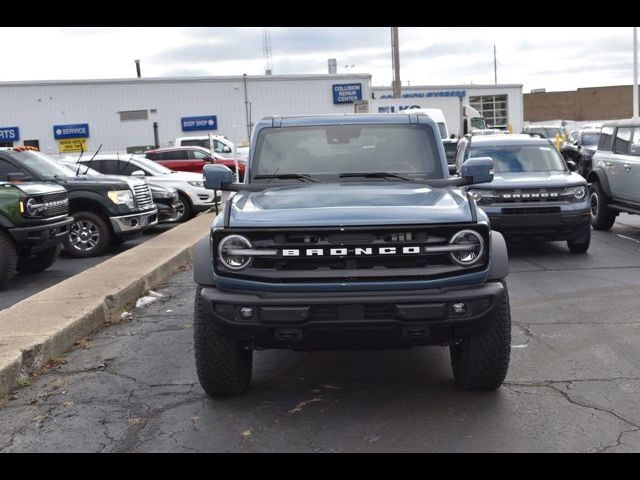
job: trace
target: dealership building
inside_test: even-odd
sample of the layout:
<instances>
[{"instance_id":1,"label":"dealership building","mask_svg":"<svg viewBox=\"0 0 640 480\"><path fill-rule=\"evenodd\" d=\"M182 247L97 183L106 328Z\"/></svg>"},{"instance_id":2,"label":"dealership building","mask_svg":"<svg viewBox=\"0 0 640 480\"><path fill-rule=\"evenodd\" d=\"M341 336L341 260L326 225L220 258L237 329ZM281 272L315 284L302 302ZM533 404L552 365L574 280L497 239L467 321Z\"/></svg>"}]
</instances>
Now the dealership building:
<instances>
[{"instance_id":1,"label":"dealership building","mask_svg":"<svg viewBox=\"0 0 640 480\"><path fill-rule=\"evenodd\" d=\"M0 146L31 145L49 154L96 150L100 147L103 152L144 150L158 146L171 146L177 137L212 134L222 134L238 144L246 144L255 123L263 117L272 115L335 114L372 111L369 103L392 93L389 87L372 87L372 76L368 74L316 74L312 75L277 75L167 78L142 78L93 80L0 82ZM522 125L522 87L518 85L457 85L426 87L403 87L403 96L448 96L453 92L478 110L493 125L511 126L518 132Z\"/></svg>"}]
</instances>

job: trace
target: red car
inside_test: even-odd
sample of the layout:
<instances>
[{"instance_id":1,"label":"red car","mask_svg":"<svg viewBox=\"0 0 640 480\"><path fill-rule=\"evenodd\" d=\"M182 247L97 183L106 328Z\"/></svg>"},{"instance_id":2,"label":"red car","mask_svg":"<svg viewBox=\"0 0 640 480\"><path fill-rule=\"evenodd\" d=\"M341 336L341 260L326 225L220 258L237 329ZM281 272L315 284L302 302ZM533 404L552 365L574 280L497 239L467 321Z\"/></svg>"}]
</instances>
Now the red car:
<instances>
[{"instance_id":1,"label":"red car","mask_svg":"<svg viewBox=\"0 0 640 480\"><path fill-rule=\"evenodd\" d=\"M201 173L205 165L209 163L215 163L224 165L235 171L234 159L223 157L214 152L213 159L210 150L205 148L192 146L194 147L172 147L150 150L145 153L146 157L172 170ZM246 162L238 162L240 178L244 177Z\"/></svg>"}]
</instances>

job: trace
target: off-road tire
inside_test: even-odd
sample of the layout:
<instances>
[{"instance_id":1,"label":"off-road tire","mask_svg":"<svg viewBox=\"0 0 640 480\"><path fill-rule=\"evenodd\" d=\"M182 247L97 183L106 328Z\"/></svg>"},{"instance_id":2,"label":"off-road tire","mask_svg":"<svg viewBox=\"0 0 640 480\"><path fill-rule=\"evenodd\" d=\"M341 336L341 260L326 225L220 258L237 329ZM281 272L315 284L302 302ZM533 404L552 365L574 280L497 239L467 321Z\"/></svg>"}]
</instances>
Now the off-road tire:
<instances>
[{"instance_id":1,"label":"off-road tire","mask_svg":"<svg viewBox=\"0 0 640 480\"><path fill-rule=\"evenodd\" d=\"M617 216L616 212L608 207L608 201L598 181L591 184L589 191L589 195L591 211L591 224L595 230L610 230L615 222L616 216ZM595 197L595 206L594 203L594 195Z\"/></svg>"},{"instance_id":2,"label":"off-road tire","mask_svg":"<svg viewBox=\"0 0 640 480\"><path fill-rule=\"evenodd\" d=\"M511 324L509 300L505 283L505 294L497 310L488 330L478 335L463 339L459 342L450 346L451 365L456 383L465 390L494 390L500 387L507 373L510 358L511 342Z\"/></svg>"},{"instance_id":3,"label":"off-road tire","mask_svg":"<svg viewBox=\"0 0 640 480\"><path fill-rule=\"evenodd\" d=\"M591 228L589 228L587 234L578 241L573 241L571 240L567 241L567 245L571 253L582 254L586 253L589 248L591 239Z\"/></svg>"},{"instance_id":4,"label":"off-road tire","mask_svg":"<svg viewBox=\"0 0 640 480\"><path fill-rule=\"evenodd\" d=\"M184 207L183 214L175 222L181 223L185 222L191 219L194 215L194 210L190 200L184 193L179 192L179 203Z\"/></svg>"},{"instance_id":5,"label":"off-road tire","mask_svg":"<svg viewBox=\"0 0 640 480\"><path fill-rule=\"evenodd\" d=\"M241 394L249 389L252 373L253 351L244 347L241 342L226 337L217 331L206 316L201 303L201 287L198 287L195 297L194 314L194 347L197 375L202 387L209 396L216 397L228 396Z\"/></svg>"},{"instance_id":6,"label":"off-road tire","mask_svg":"<svg viewBox=\"0 0 640 480\"><path fill-rule=\"evenodd\" d=\"M95 225L99 233L99 239L95 247L85 251L79 250L74 247L71 242L72 231L66 236L63 242L64 248L68 255L74 258L84 258L100 256L110 246L113 235L110 227L104 219L99 214L89 211L79 211L70 215L74 218L74 222L69 229L73 230L76 223L85 220Z\"/></svg>"},{"instance_id":7,"label":"off-road tire","mask_svg":"<svg viewBox=\"0 0 640 480\"><path fill-rule=\"evenodd\" d=\"M0 287L8 282L14 276L16 269L18 257L14 244L10 237L4 232L0 230Z\"/></svg>"},{"instance_id":8,"label":"off-road tire","mask_svg":"<svg viewBox=\"0 0 640 480\"><path fill-rule=\"evenodd\" d=\"M58 245L52 247L37 254L19 258L16 267L17 271L21 273L38 273L50 267L56 260L60 251L60 246Z\"/></svg>"}]
</instances>

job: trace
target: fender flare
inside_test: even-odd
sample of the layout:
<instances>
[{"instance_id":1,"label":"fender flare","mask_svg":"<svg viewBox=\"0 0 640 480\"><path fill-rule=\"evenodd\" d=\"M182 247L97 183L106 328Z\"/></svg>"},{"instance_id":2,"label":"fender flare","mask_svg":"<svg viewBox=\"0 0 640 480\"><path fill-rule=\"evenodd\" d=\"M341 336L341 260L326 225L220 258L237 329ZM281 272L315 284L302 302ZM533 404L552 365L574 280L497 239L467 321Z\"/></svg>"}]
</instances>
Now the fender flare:
<instances>
[{"instance_id":1,"label":"fender flare","mask_svg":"<svg viewBox=\"0 0 640 480\"><path fill-rule=\"evenodd\" d=\"M508 252L505 239L502 234L496 231L491 231L491 239L490 256L491 262L488 280L502 280L508 275L509 271Z\"/></svg>"},{"instance_id":2,"label":"fender flare","mask_svg":"<svg viewBox=\"0 0 640 480\"><path fill-rule=\"evenodd\" d=\"M194 279L197 284L203 286L215 286L215 282L213 277L210 236L208 236L198 242L194 248L193 259L193 269Z\"/></svg>"},{"instance_id":3,"label":"fender flare","mask_svg":"<svg viewBox=\"0 0 640 480\"><path fill-rule=\"evenodd\" d=\"M602 168L598 167L593 169L589 172L587 180L589 184L597 182L600 184L603 192L607 197L612 198L611 189L609 184L607 175Z\"/></svg>"}]
</instances>

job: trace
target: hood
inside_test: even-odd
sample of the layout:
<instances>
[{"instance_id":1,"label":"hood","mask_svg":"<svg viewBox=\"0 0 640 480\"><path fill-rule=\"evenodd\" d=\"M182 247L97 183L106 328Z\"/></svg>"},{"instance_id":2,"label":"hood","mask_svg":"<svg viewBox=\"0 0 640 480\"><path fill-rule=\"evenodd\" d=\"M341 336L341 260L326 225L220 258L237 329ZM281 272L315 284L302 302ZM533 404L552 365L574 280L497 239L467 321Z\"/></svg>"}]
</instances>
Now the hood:
<instances>
[{"instance_id":1,"label":"hood","mask_svg":"<svg viewBox=\"0 0 640 480\"><path fill-rule=\"evenodd\" d=\"M70 176L66 178L63 184L66 188L79 188L97 185L98 186L112 186L114 190L130 188L129 180L115 176L84 176L80 176Z\"/></svg>"},{"instance_id":2,"label":"hood","mask_svg":"<svg viewBox=\"0 0 640 480\"><path fill-rule=\"evenodd\" d=\"M186 172L176 171L170 174L154 177L153 176L154 180L160 179L167 180L194 181L198 181L203 182L203 173Z\"/></svg>"},{"instance_id":3,"label":"hood","mask_svg":"<svg viewBox=\"0 0 640 480\"><path fill-rule=\"evenodd\" d=\"M325 184L275 187L261 192L240 192L231 198L230 227L323 226L388 225L403 225L429 223L452 223L473 221L470 206L465 196L457 188L431 188L419 183L399 182L361 184Z\"/></svg>"},{"instance_id":4,"label":"hood","mask_svg":"<svg viewBox=\"0 0 640 480\"><path fill-rule=\"evenodd\" d=\"M586 185L585 179L579 175L573 172L512 172L508 173L495 173L493 182L474 185L469 188L503 188L508 189L531 188L544 188L565 187L575 185Z\"/></svg>"},{"instance_id":5,"label":"hood","mask_svg":"<svg viewBox=\"0 0 640 480\"><path fill-rule=\"evenodd\" d=\"M15 187L27 195L32 196L40 195L67 192L64 188L59 185L55 183L41 183L37 182L32 183L27 182L23 183L13 184L14 188Z\"/></svg>"}]
</instances>

